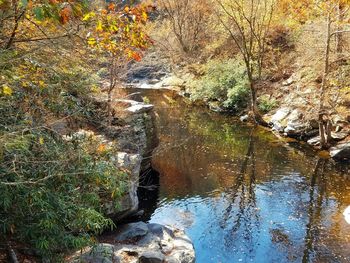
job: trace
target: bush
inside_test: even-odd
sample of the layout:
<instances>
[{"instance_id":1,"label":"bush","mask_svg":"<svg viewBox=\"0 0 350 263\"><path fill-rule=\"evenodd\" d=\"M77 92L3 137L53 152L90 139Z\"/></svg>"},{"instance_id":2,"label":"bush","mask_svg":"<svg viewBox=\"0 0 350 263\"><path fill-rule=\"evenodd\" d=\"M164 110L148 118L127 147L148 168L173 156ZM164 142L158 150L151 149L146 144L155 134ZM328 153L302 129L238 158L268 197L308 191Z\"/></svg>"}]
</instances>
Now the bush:
<instances>
[{"instance_id":1,"label":"bush","mask_svg":"<svg viewBox=\"0 0 350 263\"><path fill-rule=\"evenodd\" d=\"M262 95L264 96L259 97L258 102L258 106L259 110L263 113L266 113L272 110L277 107L277 103L276 99L272 98L271 97L267 95Z\"/></svg>"},{"instance_id":2,"label":"bush","mask_svg":"<svg viewBox=\"0 0 350 263\"><path fill-rule=\"evenodd\" d=\"M0 79L0 242L12 240L16 243L24 243L41 255L50 258L56 257L70 249L78 249L92 243L95 235L107 228L113 227L113 222L104 216L104 199L113 200L116 207L126 188L127 175L117 169L112 158L114 156L113 147L109 148L99 142L97 138L91 137L80 140L65 140L50 128L48 124L60 118L88 118L89 110L79 99L89 93L89 89L95 82L87 68L83 70L80 65L71 65L67 70L67 63L64 59L48 65L37 56L29 59L10 59L17 55L12 51L0 53L0 58L7 56L5 60L1 60ZM6 64L6 61L15 61L19 64Z\"/></svg>"},{"instance_id":3,"label":"bush","mask_svg":"<svg viewBox=\"0 0 350 263\"><path fill-rule=\"evenodd\" d=\"M231 59L226 61L214 60L209 61L204 67L204 75L199 79L192 83L193 91L192 99L203 99L209 101L219 101L223 107L229 110L239 110L245 108L249 100L249 91L245 68L241 62L236 60Z\"/></svg>"}]
</instances>

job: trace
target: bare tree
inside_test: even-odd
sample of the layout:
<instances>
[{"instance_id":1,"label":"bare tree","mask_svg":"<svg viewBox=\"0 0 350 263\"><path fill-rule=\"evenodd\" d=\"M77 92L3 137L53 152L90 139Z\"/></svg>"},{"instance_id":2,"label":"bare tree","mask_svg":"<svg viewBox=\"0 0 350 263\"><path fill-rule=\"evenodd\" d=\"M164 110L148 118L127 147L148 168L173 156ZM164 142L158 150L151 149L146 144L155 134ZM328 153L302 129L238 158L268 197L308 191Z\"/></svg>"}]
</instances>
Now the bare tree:
<instances>
[{"instance_id":1,"label":"bare tree","mask_svg":"<svg viewBox=\"0 0 350 263\"><path fill-rule=\"evenodd\" d=\"M207 0L160 0L158 1L160 9L164 11L165 16L169 21L171 26L171 30L179 44L182 51L187 54L193 53L194 51L198 50L201 45L202 41L204 41L206 37L207 23L210 9Z\"/></svg>"},{"instance_id":2,"label":"bare tree","mask_svg":"<svg viewBox=\"0 0 350 263\"><path fill-rule=\"evenodd\" d=\"M338 21L340 17L344 18L344 14L348 11L348 7L346 9L342 0L337 1L326 1L321 5L317 4L317 6L321 12L326 18L326 30L325 41L324 62L324 67L321 86L320 95L318 114L319 129L320 141L321 148L325 149L330 147L332 140L331 134L332 130L332 122L330 116L331 115L326 106L326 95L328 88L328 79L330 71L331 40L334 35L337 41L336 44L337 52L341 52L341 43L338 42L341 41L341 36L343 33L350 32L350 30L339 30L339 24L336 30L332 30L334 23Z\"/></svg>"},{"instance_id":3,"label":"bare tree","mask_svg":"<svg viewBox=\"0 0 350 263\"><path fill-rule=\"evenodd\" d=\"M250 87L251 99L251 109L254 118L257 123L266 126L267 124L262 118L257 106L257 82L261 79L267 44L267 35L269 31L274 11L275 4L275 0L232 0L226 1L220 0L216 0L219 6L219 10L216 11L218 17L221 23L232 39L237 46L244 60L248 77Z\"/></svg>"}]
</instances>

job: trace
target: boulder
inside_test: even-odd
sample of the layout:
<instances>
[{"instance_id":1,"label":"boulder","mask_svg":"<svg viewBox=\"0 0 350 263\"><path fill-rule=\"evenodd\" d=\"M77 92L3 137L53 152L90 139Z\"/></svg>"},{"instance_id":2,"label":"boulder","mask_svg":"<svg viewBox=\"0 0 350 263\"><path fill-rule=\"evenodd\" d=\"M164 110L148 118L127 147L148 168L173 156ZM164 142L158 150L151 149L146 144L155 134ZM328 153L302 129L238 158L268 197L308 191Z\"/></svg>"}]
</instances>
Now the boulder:
<instances>
[{"instance_id":1,"label":"boulder","mask_svg":"<svg viewBox=\"0 0 350 263\"><path fill-rule=\"evenodd\" d=\"M118 242L113 245L105 244L100 244L96 246L99 249L93 248L86 248L83 253L76 252L67 262L77 262L86 263L95 262L99 263L103 259L107 262L149 263L163 263L167 262L178 263L195 263L195 254L193 245L190 239L186 236L184 232L178 229L158 224L148 224L141 222L137 222L124 225L116 232L115 240ZM106 252L102 253L105 248Z\"/></svg>"},{"instance_id":2,"label":"boulder","mask_svg":"<svg viewBox=\"0 0 350 263\"><path fill-rule=\"evenodd\" d=\"M159 252L151 251L150 251L143 252L138 261L140 263L163 263L165 258L164 254L163 254Z\"/></svg>"},{"instance_id":3,"label":"boulder","mask_svg":"<svg viewBox=\"0 0 350 263\"><path fill-rule=\"evenodd\" d=\"M116 165L120 169L128 172L128 191L121 199L117 209L114 202L110 201L105 203L104 206L106 209L106 214L111 217L115 218L117 220L124 218L136 212L137 212L139 203L137 192L139 185L139 176L141 168L142 158L141 154L131 154L123 152L118 152L113 158Z\"/></svg>"},{"instance_id":4,"label":"boulder","mask_svg":"<svg viewBox=\"0 0 350 263\"><path fill-rule=\"evenodd\" d=\"M110 244L102 243L93 247L87 252L83 254L79 257L75 257L71 262L75 263L79 263L83 262L88 263L122 263L119 257L114 254L114 246Z\"/></svg>"},{"instance_id":5,"label":"boulder","mask_svg":"<svg viewBox=\"0 0 350 263\"><path fill-rule=\"evenodd\" d=\"M350 161L350 142L346 142L337 145L331 148L330 149L330 154L333 159L337 160L346 161Z\"/></svg>"},{"instance_id":6,"label":"boulder","mask_svg":"<svg viewBox=\"0 0 350 263\"><path fill-rule=\"evenodd\" d=\"M271 123L276 124L274 123L281 122L288 117L288 116L291 112L291 109L289 108L281 108L277 110L275 114L271 117Z\"/></svg>"},{"instance_id":7,"label":"boulder","mask_svg":"<svg viewBox=\"0 0 350 263\"><path fill-rule=\"evenodd\" d=\"M126 111L133 114L137 114L146 113L150 111L154 108L154 105L150 104L146 104L140 103L141 104L136 104L129 107L124 110Z\"/></svg>"},{"instance_id":8,"label":"boulder","mask_svg":"<svg viewBox=\"0 0 350 263\"><path fill-rule=\"evenodd\" d=\"M128 241L134 239L138 239L147 235L149 231L147 224L143 222L135 222L137 223L132 223L124 225L119 229L118 229L116 238L114 239L118 242L123 242Z\"/></svg>"}]
</instances>

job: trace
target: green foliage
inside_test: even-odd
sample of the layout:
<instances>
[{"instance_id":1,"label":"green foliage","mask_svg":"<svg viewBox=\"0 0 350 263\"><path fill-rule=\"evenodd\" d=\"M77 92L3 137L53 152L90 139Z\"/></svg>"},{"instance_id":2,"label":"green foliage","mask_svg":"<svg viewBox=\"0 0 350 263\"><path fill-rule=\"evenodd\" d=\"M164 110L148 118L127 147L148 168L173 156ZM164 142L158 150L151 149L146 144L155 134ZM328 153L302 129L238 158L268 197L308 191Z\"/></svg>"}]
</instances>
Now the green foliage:
<instances>
[{"instance_id":1,"label":"green foliage","mask_svg":"<svg viewBox=\"0 0 350 263\"><path fill-rule=\"evenodd\" d=\"M209 61L204 67L204 75L199 79L192 83L194 93L193 94L192 99L205 99L209 101L219 101L222 105L224 107L230 110L239 110L245 108L249 99L249 92L247 84L248 84L244 65L239 61L232 59L226 61L214 60Z\"/></svg>"},{"instance_id":2,"label":"green foliage","mask_svg":"<svg viewBox=\"0 0 350 263\"><path fill-rule=\"evenodd\" d=\"M274 109L278 106L276 99L272 98L271 97L267 95L262 95L258 100L258 106L259 110L263 113L266 113Z\"/></svg>"},{"instance_id":3,"label":"green foliage","mask_svg":"<svg viewBox=\"0 0 350 263\"><path fill-rule=\"evenodd\" d=\"M90 91L91 86L95 85L96 81L88 68L83 69L78 63L68 64L64 58L51 56L49 61L45 60L47 54L28 56L26 58L18 57L18 53L13 51L0 52L0 58L6 57L6 60L1 60L0 79L0 87L10 87L12 94L0 94L0 236L28 244L44 257L55 257L70 249L78 249L93 242L94 236L107 228L113 227L113 222L105 216L104 200L112 201L117 206L121 196L125 193L127 177L125 173L118 170L115 165L113 147L108 148L94 136L84 136L80 138L63 138L50 128L50 123L69 117L76 121L80 118L88 118L91 110L82 100Z\"/></svg>"}]
</instances>

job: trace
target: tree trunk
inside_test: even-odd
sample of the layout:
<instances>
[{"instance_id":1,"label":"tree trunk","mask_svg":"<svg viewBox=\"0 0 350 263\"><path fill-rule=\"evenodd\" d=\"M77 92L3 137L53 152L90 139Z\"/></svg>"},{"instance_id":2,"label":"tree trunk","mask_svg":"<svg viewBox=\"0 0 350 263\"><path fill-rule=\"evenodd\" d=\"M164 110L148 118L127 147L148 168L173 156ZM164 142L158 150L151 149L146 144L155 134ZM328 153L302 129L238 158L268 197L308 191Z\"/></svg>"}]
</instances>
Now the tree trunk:
<instances>
[{"instance_id":1,"label":"tree trunk","mask_svg":"<svg viewBox=\"0 0 350 263\"><path fill-rule=\"evenodd\" d=\"M250 76L249 79L250 86L251 100L251 106L250 104L251 111L253 115L254 121L258 124L266 127L268 126L267 122L263 119L259 111L257 104L257 98L256 89L254 81Z\"/></svg>"},{"instance_id":2,"label":"tree trunk","mask_svg":"<svg viewBox=\"0 0 350 263\"><path fill-rule=\"evenodd\" d=\"M110 89L109 88L108 93L107 105L108 117L108 126L111 126L112 124L112 95L111 97L112 90Z\"/></svg>"},{"instance_id":3,"label":"tree trunk","mask_svg":"<svg viewBox=\"0 0 350 263\"><path fill-rule=\"evenodd\" d=\"M26 10L24 9L19 15L18 13L17 4L18 3L14 4L14 26L12 30L12 32L9 38L9 39L6 44L5 49L9 49L11 48L13 44L18 30L19 24L19 23L21 19L25 13Z\"/></svg>"},{"instance_id":4,"label":"tree trunk","mask_svg":"<svg viewBox=\"0 0 350 263\"><path fill-rule=\"evenodd\" d=\"M110 85L108 91L107 105L108 117L108 125L111 126L112 124L112 117L113 119L112 112L112 93L115 87L115 77L116 79L115 73L116 75L115 68L115 60L113 56L111 57L110 70Z\"/></svg>"},{"instance_id":5,"label":"tree trunk","mask_svg":"<svg viewBox=\"0 0 350 263\"><path fill-rule=\"evenodd\" d=\"M327 20L327 26L326 39L325 48L324 67L323 78L322 78L320 98L319 105L319 115L318 119L319 123L320 145L323 150L329 148L331 141L331 135L332 125L328 117L324 107L327 84L327 79L329 72L329 64L330 46L330 42L332 34L331 33L331 20L330 13L328 13Z\"/></svg>"},{"instance_id":6,"label":"tree trunk","mask_svg":"<svg viewBox=\"0 0 350 263\"><path fill-rule=\"evenodd\" d=\"M338 8L338 14L337 23L338 23L337 27L337 31L341 31L342 29L342 25L341 25L344 19L344 7L342 3L339 3ZM336 41L336 51L338 54L342 53L343 49L343 37L342 33L337 33L336 35L335 33Z\"/></svg>"}]
</instances>

